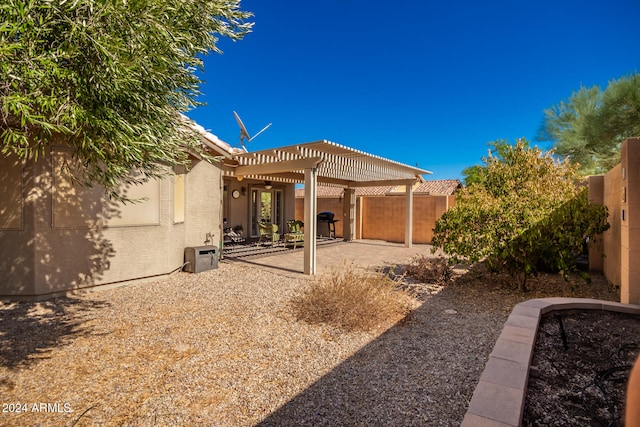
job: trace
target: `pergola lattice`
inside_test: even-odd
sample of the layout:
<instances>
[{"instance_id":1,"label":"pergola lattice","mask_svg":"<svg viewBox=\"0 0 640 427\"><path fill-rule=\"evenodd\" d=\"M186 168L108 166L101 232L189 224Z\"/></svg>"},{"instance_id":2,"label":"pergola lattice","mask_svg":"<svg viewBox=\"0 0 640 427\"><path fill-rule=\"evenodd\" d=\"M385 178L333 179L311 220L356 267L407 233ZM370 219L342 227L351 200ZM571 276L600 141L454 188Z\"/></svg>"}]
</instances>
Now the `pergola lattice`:
<instances>
[{"instance_id":1,"label":"pergola lattice","mask_svg":"<svg viewBox=\"0 0 640 427\"><path fill-rule=\"evenodd\" d=\"M421 175L431 173L419 168L413 167L328 141L320 141L233 155L231 160L224 162L229 166L225 171L226 176L240 176L255 179L294 183L304 183L304 170L310 167L316 167L318 183L348 187L356 187L386 185L401 185L409 181L422 180Z\"/></svg>"},{"instance_id":2,"label":"pergola lattice","mask_svg":"<svg viewBox=\"0 0 640 427\"><path fill-rule=\"evenodd\" d=\"M240 179L247 178L259 180L293 183L304 183L305 193L304 199L305 261L304 270L305 274L316 274L316 223L315 219L317 212L316 188L318 184L345 187L344 201L347 206L343 213L349 240L354 234L353 220L355 216L355 188L386 185L406 185L405 245L410 247L412 243L412 212L413 208L412 185L418 181L423 181L422 174L431 174L429 171L407 165L328 141L318 141L259 151L233 154L224 160L224 175Z\"/></svg>"}]
</instances>

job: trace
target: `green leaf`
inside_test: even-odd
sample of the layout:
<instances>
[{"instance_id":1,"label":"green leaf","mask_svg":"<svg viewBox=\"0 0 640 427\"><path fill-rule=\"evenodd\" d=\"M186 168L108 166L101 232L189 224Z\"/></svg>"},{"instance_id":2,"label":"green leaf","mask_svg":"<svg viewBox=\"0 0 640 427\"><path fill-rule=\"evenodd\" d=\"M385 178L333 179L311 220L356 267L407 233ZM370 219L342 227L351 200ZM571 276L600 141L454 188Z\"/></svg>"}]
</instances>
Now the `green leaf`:
<instances>
[{"instance_id":1,"label":"green leaf","mask_svg":"<svg viewBox=\"0 0 640 427\"><path fill-rule=\"evenodd\" d=\"M23 158L35 155L54 144L54 140L64 139L74 151L74 155L85 167L81 178L88 184L100 184L110 191L134 169L143 168L140 179L161 174L160 164L181 164L187 161L185 147L197 152L202 150L195 132L185 131L183 112L199 104L196 100L200 80L196 71L202 68L201 53L218 52L217 36L239 40L251 30L250 13L242 11L238 0L205 0L180 2L163 0L97 2L93 0L42 1L28 0L11 0L0 4L0 81L6 82L0 101L5 127L1 129L4 155L14 154Z\"/></svg>"}]
</instances>

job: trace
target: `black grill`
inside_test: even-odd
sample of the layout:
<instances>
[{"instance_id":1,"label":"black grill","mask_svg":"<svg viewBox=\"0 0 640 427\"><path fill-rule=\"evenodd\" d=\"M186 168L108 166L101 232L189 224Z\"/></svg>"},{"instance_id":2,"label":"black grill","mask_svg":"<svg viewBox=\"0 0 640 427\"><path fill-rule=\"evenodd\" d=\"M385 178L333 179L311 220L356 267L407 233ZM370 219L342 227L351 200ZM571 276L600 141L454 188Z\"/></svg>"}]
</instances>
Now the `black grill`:
<instances>
[{"instance_id":1,"label":"black grill","mask_svg":"<svg viewBox=\"0 0 640 427\"><path fill-rule=\"evenodd\" d=\"M317 214L317 234L320 236L325 236L325 231L329 239L335 238L335 223L339 221L334 219L334 212L325 211Z\"/></svg>"}]
</instances>

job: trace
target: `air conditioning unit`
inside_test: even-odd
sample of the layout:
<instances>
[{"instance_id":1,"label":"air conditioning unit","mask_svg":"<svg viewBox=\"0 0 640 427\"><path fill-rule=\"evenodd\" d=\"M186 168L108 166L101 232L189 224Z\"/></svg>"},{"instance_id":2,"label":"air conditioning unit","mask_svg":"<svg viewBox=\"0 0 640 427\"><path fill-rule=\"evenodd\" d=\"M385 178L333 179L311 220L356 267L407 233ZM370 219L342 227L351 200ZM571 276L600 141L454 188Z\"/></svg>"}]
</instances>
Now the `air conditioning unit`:
<instances>
[{"instance_id":1,"label":"air conditioning unit","mask_svg":"<svg viewBox=\"0 0 640 427\"><path fill-rule=\"evenodd\" d=\"M186 247L184 253L184 260L185 262L184 271L188 272L197 273L218 268L218 248L215 246L200 246L198 247Z\"/></svg>"}]
</instances>

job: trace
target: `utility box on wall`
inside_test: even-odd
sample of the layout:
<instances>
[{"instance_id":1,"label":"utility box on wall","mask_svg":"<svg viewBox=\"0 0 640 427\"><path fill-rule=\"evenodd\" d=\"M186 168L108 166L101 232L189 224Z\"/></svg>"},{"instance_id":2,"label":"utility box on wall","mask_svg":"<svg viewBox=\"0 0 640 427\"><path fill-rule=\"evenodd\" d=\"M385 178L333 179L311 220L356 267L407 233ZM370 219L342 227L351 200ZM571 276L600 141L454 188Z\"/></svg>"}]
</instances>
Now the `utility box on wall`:
<instances>
[{"instance_id":1,"label":"utility box on wall","mask_svg":"<svg viewBox=\"0 0 640 427\"><path fill-rule=\"evenodd\" d=\"M185 262L184 271L188 272L197 273L218 268L218 248L215 246L200 246L198 247L189 247L185 248L184 257Z\"/></svg>"}]
</instances>

